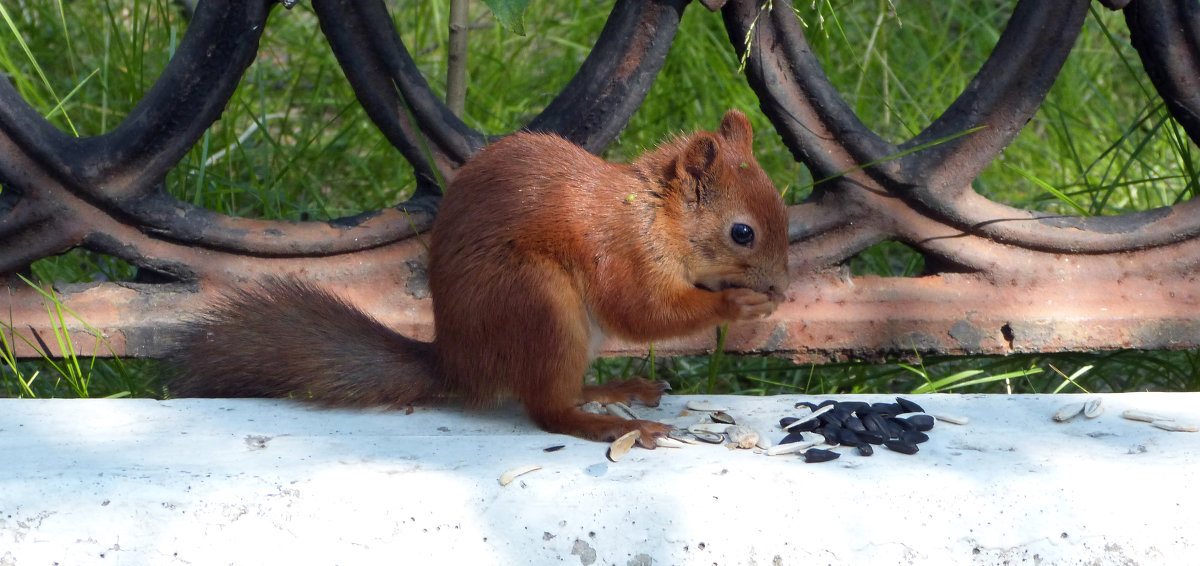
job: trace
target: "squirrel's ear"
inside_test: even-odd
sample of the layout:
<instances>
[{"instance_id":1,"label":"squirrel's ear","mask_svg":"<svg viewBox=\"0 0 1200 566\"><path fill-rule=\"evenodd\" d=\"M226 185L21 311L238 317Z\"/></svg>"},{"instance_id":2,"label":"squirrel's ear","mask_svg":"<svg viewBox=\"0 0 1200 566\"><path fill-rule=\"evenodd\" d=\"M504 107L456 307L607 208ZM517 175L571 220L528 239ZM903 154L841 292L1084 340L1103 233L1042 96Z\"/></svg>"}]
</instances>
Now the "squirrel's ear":
<instances>
[{"instance_id":1,"label":"squirrel's ear","mask_svg":"<svg viewBox=\"0 0 1200 566\"><path fill-rule=\"evenodd\" d=\"M711 168L719 156L720 150L718 141L708 132L697 132L692 136L682 154L676 158L676 176L681 179L690 178L698 185L708 175Z\"/></svg>"},{"instance_id":2,"label":"squirrel's ear","mask_svg":"<svg viewBox=\"0 0 1200 566\"><path fill-rule=\"evenodd\" d=\"M748 150L752 147L753 133L752 127L748 118L741 112L734 109L727 111L722 120L719 131L722 136L732 144L746 148Z\"/></svg>"}]
</instances>

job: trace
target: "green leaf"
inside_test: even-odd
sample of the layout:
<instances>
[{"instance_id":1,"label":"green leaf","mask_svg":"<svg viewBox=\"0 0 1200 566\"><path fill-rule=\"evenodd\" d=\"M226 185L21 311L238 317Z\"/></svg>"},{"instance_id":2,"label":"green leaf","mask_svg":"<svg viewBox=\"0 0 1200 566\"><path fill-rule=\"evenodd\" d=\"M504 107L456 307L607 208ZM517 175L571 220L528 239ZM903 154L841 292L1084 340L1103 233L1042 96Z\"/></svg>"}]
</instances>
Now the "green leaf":
<instances>
[{"instance_id":1,"label":"green leaf","mask_svg":"<svg viewBox=\"0 0 1200 566\"><path fill-rule=\"evenodd\" d=\"M502 26L517 35L524 36L523 15L529 3L529 0L484 0L484 2L493 13Z\"/></svg>"}]
</instances>

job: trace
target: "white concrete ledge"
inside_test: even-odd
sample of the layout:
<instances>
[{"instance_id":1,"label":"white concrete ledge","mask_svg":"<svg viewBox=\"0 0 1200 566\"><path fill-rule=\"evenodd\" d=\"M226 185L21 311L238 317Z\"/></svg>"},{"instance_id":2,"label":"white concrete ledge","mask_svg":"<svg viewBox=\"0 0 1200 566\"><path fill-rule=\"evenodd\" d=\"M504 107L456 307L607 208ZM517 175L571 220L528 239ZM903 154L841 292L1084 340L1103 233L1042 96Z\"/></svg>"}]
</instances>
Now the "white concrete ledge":
<instances>
[{"instance_id":1,"label":"white concrete ledge","mask_svg":"<svg viewBox=\"0 0 1200 566\"><path fill-rule=\"evenodd\" d=\"M513 407L485 413L419 408L414 414L318 410L292 402L257 400L0 400L0 565L169 564L961 564L1191 564L1200 550L1200 434L1169 432L1120 418L1123 409L1139 408L1200 425L1200 394L1124 394L1103 396L1107 411L1098 419L1053 424L1050 414L1076 396L912 396L928 410L970 416L966 427L938 423L917 455L907 456L881 449L868 459L849 451L836 461L820 464L709 445L681 449L635 450L619 463L606 461L604 445L539 432ZM779 439L774 423L804 397L711 397L733 407L732 414ZM672 397L644 415L661 419L677 415L688 397ZM496 479L505 471L528 463L544 466L503 488ZM837 400L891 400L890 396L838 396Z\"/></svg>"}]
</instances>

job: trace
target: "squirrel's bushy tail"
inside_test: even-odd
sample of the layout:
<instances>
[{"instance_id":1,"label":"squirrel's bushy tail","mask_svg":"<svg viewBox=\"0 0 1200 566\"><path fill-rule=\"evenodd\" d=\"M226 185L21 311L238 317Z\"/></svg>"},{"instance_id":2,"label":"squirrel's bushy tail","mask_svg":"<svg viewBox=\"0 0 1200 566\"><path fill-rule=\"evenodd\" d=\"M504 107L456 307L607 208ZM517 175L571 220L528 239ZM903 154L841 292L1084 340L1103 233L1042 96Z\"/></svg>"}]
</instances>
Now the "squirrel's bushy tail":
<instances>
[{"instance_id":1,"label":"squirrel's bushy tail","mask_svg":"<svg viewBox=\"0 0 1200 566\"><path fill-rule=\"evenodd\" d=\"M255 289L234 291L201 317L187 323L172 354L167 358L171 375L166 389L170 397L292 397L334 406L400 406L441 395L443 387L435 376L435 355L431 344L406 338L331 292L297 279L270 278Z\"/></svg>"}]
</instances>

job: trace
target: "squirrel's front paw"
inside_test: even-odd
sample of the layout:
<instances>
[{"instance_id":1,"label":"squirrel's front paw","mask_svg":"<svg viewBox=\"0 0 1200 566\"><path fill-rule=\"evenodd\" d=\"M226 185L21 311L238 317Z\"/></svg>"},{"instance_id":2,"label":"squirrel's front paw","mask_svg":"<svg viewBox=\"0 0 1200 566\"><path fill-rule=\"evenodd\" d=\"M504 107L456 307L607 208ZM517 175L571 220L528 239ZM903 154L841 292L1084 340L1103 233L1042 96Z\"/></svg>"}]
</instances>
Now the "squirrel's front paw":
<instances>
[{"instance_id":1,"label":"squirrel's front paw","mask_svg":"<svg viewBox=\"0 0 1200 566\"><path fill-rule=\"evenodd\" d=\"M725 310L724 317L731 320L746 320L762 318L771 314L776 309L776 303L767 295L747 288L732 288L722 291Z\"/></svg>"},{"instance_id":2,"label":"squirrel's front paw","mask_svg":"<svg viewBox=\"0 0 1200 566\"><path fill-rule=\"evenodd\" d=\"M630 430L637 428L641 433L637 442L639 446L648 449L655 449L657 445L656 438L666 438L670 432L674 427L658 422L642 420L627 421Z\"/></svg>"}]
</instances>

